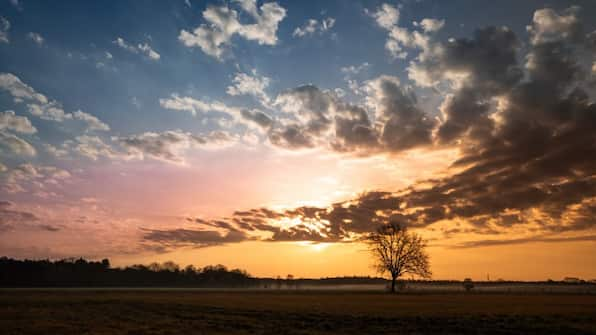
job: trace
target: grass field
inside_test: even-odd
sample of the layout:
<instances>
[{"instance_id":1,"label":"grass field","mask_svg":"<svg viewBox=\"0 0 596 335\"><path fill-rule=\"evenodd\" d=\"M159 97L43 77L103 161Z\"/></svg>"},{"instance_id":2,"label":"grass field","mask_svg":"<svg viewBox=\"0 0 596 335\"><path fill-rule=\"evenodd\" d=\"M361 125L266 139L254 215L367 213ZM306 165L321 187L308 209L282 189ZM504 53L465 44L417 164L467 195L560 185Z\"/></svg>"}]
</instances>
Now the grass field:
<instances>
[{"instance_id":1,"label":"grass field","mask_svg":"<svg viewBox=\"0 0 596 335\"><path fill-rule=\"evenodd\" d=\"M402 294L394 295L367 292L247 291L165 291L158 290L130 291L54 290L50 291L4 290L0 292L0 334L237 334L241 333L262 334L323 334L327 333L358 334L596 334L596 295L451 293L447 294Z\"/></svg>"}]
</instances>

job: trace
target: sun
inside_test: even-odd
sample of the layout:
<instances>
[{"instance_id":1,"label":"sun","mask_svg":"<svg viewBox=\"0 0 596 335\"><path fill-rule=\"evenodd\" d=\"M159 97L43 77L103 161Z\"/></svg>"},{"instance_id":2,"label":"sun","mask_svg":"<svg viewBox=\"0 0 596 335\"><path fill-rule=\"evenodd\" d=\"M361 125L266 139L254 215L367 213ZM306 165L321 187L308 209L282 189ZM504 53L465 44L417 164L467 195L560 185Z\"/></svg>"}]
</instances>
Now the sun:
<instances>
[{"instance_id":1,"label":"sun","mask_svg":"<svg viewBox=\"0 0 596 335\"><path fill-rule=\"evenodd\" d=\"M331 243L318 242L306 241L301 241L299 242L295 242L299 245L308 248L308 250L315 252L321 252L327 249L331 244Z\"/></svg>"}]
</instances>

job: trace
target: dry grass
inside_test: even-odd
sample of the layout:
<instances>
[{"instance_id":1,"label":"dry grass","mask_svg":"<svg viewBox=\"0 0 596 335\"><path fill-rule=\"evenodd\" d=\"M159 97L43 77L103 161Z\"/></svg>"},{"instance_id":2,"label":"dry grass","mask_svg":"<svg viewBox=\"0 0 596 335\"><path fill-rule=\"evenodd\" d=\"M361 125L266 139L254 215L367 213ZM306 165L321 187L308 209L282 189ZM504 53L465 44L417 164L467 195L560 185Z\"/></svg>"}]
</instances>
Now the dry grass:
<instances>
[{"instance_id":1,"label":"dry grass","mask_svg":"<svg viewBox=\"0 0 596 335\"><path fill-rule=\"evenodd\" d=\"M378 293L330 292L255 292L153 291L0 291L0 329L2 334L197 334L226 333L309 334L337 333L348 334L376 333L427 334L536 334L550 333L589 334L596 333L596 295L535 295L481 294L417 294L393 295Z\"/></svg>"}]
</instances>

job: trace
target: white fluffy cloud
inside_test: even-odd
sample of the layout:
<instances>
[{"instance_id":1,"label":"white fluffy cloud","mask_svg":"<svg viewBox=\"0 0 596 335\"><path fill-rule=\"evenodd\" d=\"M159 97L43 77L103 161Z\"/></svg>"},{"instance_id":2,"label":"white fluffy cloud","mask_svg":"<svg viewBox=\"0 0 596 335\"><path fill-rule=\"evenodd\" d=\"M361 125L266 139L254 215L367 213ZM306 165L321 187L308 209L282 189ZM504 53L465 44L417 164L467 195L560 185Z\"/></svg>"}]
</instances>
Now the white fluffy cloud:
<instances>
[{"instance_id":1,"label":"white fluffy cloud","mask_svg":"<svg viewBox=\"0 0 596 335\"><path fill-rule=\"evenodd\" d=\"M446 20L439 20L435 19L425 18L418 23L418 22L414 22L414 25L422 27L423 31L427 33L435 32L440 30L444 27L445 21Z\"/></svg>"},{"instance_id":2,"label":"white fluffy cloud","mask_svg":"<svg viewBox=\"0 0 596 335\"><path fill-rule=\"evenodd\" d=\"M217 101L211 102L207 102L190 97L183 97L174 92L169 98L161 98L159 101L162 107L170 110L181 111L185 111L189 112L194 116L212 111L221 112L229 114L236 114L236 111Z\"/></svg>"},{"instance_id":3,"label":"white fluffy cloud","mask_svg":"<svg viewBox=\"0 0 596 335\"><path fill-rule=\"evenodd\" d=\"M429 50L430 40L430 34L438 31L444 26L445 21L441 20L426 18L419 22L414 22L414 26L422 29L422 31L410 31L397 25L400 17L399 9L389 4L383 4L377 11L370 14L375 20L378 25L389 32L385 47L389 52L393 58L405 59L409 53L403 48L417 48L422 50L423 54Z\"/></svg>"},{"instance_id":4,"label":"white fluffy cloud","mask_svg":"<svg viewBox=\"0 0 596 335\"><path fill-rule=\"evenodd\" d=\"M375 12L370 14L376 21L379 26L387 30L389 30L397 24L399 20L400 16L399 9L389 4L385 3Z\"/></svg>"},{"instance_id":5,"label":"white fluffy cloud","mask_svg":"<svg viewBox=\"0 0 596 335\"><path fill-rule=\"evenodd\" d=\"M48 99L42 94L38 93L31 87L24 83L16 76L10 73L0 73L0 88L6 91L13 96L15 103L19 103L25 100L31 100L37 103L44 104L48 103Z\"/></svg>"},{"instance_id":6,"label":"white fluffy cloud","mask_svg":"<svg viewBox=\"0 0 596 335\"><path fill-rule=\"evenodd\" d=\"M240 72L236 73L233 79L233 85L227 87L227 93L232 96L243 95L251 95L257 98L264 106L268 106L270 102L270 99L264 90L270 85L270 78L263 76L259 76L254 69L251 74L244 73Z\"/></svg>"},{"instance_id":7,"label":"white fluffy cloud","mask_svg":"<svg viewBox=\"0 0 596 335\"><path fill-rule=\"evenodd\" d=\"M139 43L136 45L126 42L123 38L119 37L112 42L121 48L132 53L144 55L150 59L156 61L160 59L160 54L153 50L151 46L147 43ZM110 56L111 58L111 53Z\"/></svg>"},{"instance_id":8,"label":"white fluffy cloud","mask_svg":"<svg viewBox=\"0 0 596 335\"><path fill-rule=\"evenodd\" d=\"M96 136L83 135L81 136L77 136L74 141L68 141L62 146L92 160L96 160L102 157L113 159L118 158L125 158L125 155L114 149L111 145L104 142L101 138Z\"/></svg>"},{"instance_id":9,"label":"white fluffy cloud","mask_svg":"<svg viewBox=\"0 0 596 335\"><path fill-rule=\"evenodd\" d=\"M53 145L48 143L44 143L43 146L46 152L55 157L64 157L68 155L68 151L62 148L59 148Z\"/></svg>"},{"instance_id":10,"label":"white fluffy cloud","mask_svg":"<svg viewBox=\"0 0 596 335\"><path fill-rule=\"evenodd\" d=\"M33 115L45 120L49 120L59 122L63 122L67 120L78 120L85 123L87 130L109 131L110 127L96 117L88 113L79 110L72 113L68 113L64 111L60 103L56 101L49 101L47 97L21 81L18 77L10 73L0 73L0 90L5 90L12 96L15 103L22 103L27 102L28 111Z\"/></svg>"},{"instance_id":11,"label":"white fluffy cloud","mask_svg":"<svg viewBox=\"0 0 596 335\"><path fill-rule=\"evenodd\" d=\"M71 177L71 173L66 170L52 166L34 165L30 163L26 163L17 166L6 174L3 187L4 191L11 193L25 192L27 189L40 191L50 186L60 184Z\"/></svg>"},{"instance_id":12,"label":"white fluffy cloud","mask_svg":"<svg viewBox=\"0 0 596 335\"><path fill-rule=\"evenodd\" d=\"M251 127L255 127L261 129L266 129L271 125L272 121L270 116L257 109L250 110L229 106L219 101L208 102L190 97L183 97L174 92L169 98L164 98L160 99L160 105L164 108L176 111L185 111L189 112L194 116L199 114L203 115L209 112L215 112L224 114L229 116L236 122Z\"/></svg>"},{"instance_id":13,"label":"white fluffy cloud","mask_svg":"<svg viewBox=\"0 0 596 335\"><path fill-rule=\"evenodd\" d=\"M20 156L36 156L36 151L34 147L26 141L19 137L13 134L8 133L0 130L0 153L14 154Z\"/></svg>"},{"instance_id":14,"label":"white fluffy cloud","mask_svg":"<svg viewBox=\"0 0 596 335\"><path fill-rule=\"evenodd\" d=\"M577 14L579 10L579 7L570 7L562 12L561 14L550 8L546 8L535 11L533 18L533 25L527 26L527 30L532 34L531 41L534 44L544 43L566 39L572 39L577 37L581 32L581 25Z\"/></svg>"},{"instance_id":15,"label":"white fluffy cloud","mask_svg":"<svg viewBox=\"0 0 596 335\"><path fill-rule=\"evenodd\" d=\"M279 24L286 15L286 10L275 2L265 3L258 10L256 4L256 0L237 0L243 11L250 15L255 23L249 24L244 24L239 21L238 16L238 12L226 5L220 6L208 6L203 12L203 17L207 23L199 26L192 31L181 30L178 38L186 47L198 47L206 54L218 59L222 59L226 46L230 44L233 36L238 35L248 40L255 41L262 45L276 45L278 40L276 35Z\"/></svg>"},{"instance_id":16,"label":"white fluffy cloud","mask_svg":"<svg viewBox=\"0 0 596 335\"><path fill-rule=\"evenodd\" d=\"M27 35L27 37L39 46L42 46L45 40L44 39L39 33L31 32L30 31Z\"/></svg>"},{"instance_id":17,"label":"white fluffy cloud","mask_svg":"<svg viewBox=\"0 0 596 335\"><path fill-rule=\"evenodd\" d=\"M303 37L317 33L315 32L323 33L331 29L335 24L335 19L330 17L325 18L320 21L314 19L310 19L302 26L295 29L292 35L294 37Z\"/></svg>"},{"instance_id":18,"label":"white fluffy cloud","mask_svg":"<svg viewBox=\"0 0 596 335\"><path fill-rule=\"evenodd\" d=\"M183 154L186 150L199 147L204 148L219 148L227 146L235 142L235 138L227 133L220 131L212 132L206 135L197 135L177 130L157 132L147 132L140 134L123 137L119 137L114 139L130 154L140 159L151 158L177 164L184 164L185 160Z\"/></svg>"},{"instance_id":19,"label":"white fluffy cloud","mask_svg":"<svg viewBox=\"0 0 596 335\"><path fill-rule=\"evenodd\" d=\"M206 134L194 134L178 130L171 130L160 132L147 132L125 136L113 136L109 142L97 136L86 135L78 136L73 140L68 140L59 148L50 145L46 146L46 150L57 157L62 157L70 151L95 161L102 158L117 160L136 160L153 159L176 164L184 164L186 159L185 154L188 150L197 148L208 149L217 149L226 147L236 142L238 137L223 131L216 131Z\"/></svg>"},{"instance_id":20,"label":"white fluffy cloud","mask_svg":"<svg viewBox=\"0 0 596 335\"><path fill-rule=\"evenodd\" d=\"M63 122L67 120L78 120L84 122L88 130L105 131L109 131L110 127L96 117L88 113L79 110L72 113L65 112L59 104L54 102L45 105L31 104L28 105L29 112L33 115L40 117L41 119L59 122Z\"/></svg>"},{"instance_id":21,"label":"white fluffy cloud","mask_svg":"<svg viewBox=\"0 0 596 335\"><path fill-rule=\"evenodd\" d=\"M88 113L83 112L79 110L72 113L74 119L80 120L85 122L86 123L89 130L109 131L110 127L105 123L100 120L96 117Z\"/></svg>"},{"instance_id":22,"label":"white fluffy cloud","mask_svg":"<svg viewBox=\"0 0 596 335\"><path fill-rule=\"evenodd\" d=\"M37 129L33 126L28 118L23 116L19 116L14 113L14 111L10 111L0 112L0 130L11 130L17 132L28 134L32 134L37 132Z\"/></svg>"},{"instance_id":23,"label":"white fluffy cloud","mask_svg":"<svg viewBox=\"0 0 596 335\"><path fill-rule=\"evenodd\" d=\"M11 25L9 21L5 18L4 17L0 17L0 43L9 43L8 31L10 30Z\"/></svg>"},{"instance_id":24,"label":"white fluffy cloud","mask_svg":"<svg viewBox=\"0 0 596 335\"><path fill-rule=\"evenodd\" d=\"M347 74L345 75L357 74L366 69L371 66L370 65L368 62L367 62L365 62L359 65L354 65L343 67L340 69L342 73Z\"/></svg>"}]
</instances>

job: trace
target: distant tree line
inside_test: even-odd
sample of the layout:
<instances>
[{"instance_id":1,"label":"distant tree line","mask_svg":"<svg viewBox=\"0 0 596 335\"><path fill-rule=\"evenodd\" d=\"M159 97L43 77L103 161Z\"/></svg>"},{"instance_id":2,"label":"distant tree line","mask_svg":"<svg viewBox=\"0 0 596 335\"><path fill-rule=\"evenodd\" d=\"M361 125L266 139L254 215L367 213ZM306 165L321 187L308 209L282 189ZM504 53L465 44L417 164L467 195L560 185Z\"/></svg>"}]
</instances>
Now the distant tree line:
<instances>
[{"instance_id":1,"label":"distant tree line","mask_svg":"<svg viewBox=\"0 0 596 335\"><path fill-rule=\"evenodd\" d=\"M238 269L228 269L222 265L208 266L201 268L197 268L191 265L182 268L174 262L154 263L147 265L134 265L123 268L112 268L108 259L100 261L88 261L84 259L67 259L54 261L48 260L17 260L4 257L0 257L0 287L7 287L246 287L255 285L256 279L251 277L246 271Z\"/></svg>"},{"instance_id":2,"label":"distant tree line","mask_svg":"<svg viewBox=\"0 0 596 335\"><path fill-rule=\"evenodd\" d=\"M0 257L0 287L197 287L222 288L235 287L242 288L249 287L274 289L279 288L285 288L296 289L313 285L322 286L351 285L365 284L384 285L391 282L383 278L358 276L334 277L315 279L298 279L291 275L281 278L256 278L249 275L246 271L238 269L229 269L222 265L208 266L201 268L190 265L183 268L174 262L154 263L147 265L134 265L122 268L112 268L108 259L100 261L90 261L80 258L75 258L52 261L48 260L17 260L4 257ZM507 285L516 283L531 284L549 284L570 285L586 283L596 284L596 281L571 280L567 278L563 281L549 281L524 282L499 280L490 282L474 281L474 286L495 285ZM411 280L401 279L399 285L412 284L439 285L457 284L463 282L455 280Z\"/></svg>"}]
</instances>

